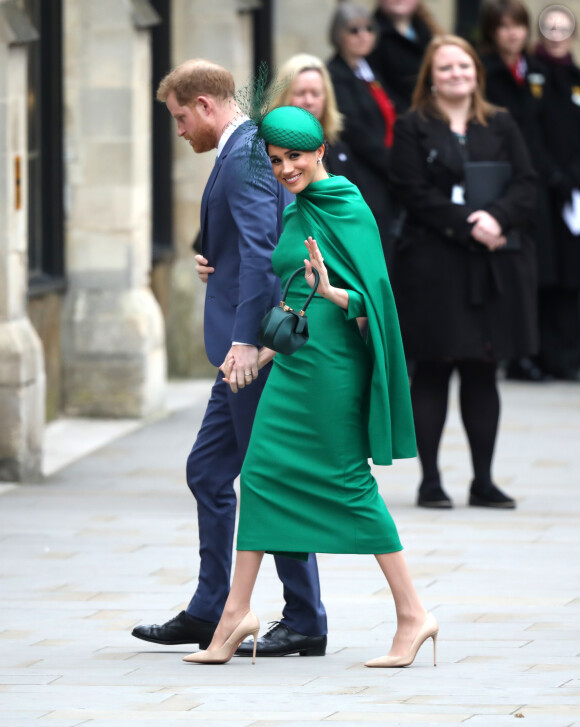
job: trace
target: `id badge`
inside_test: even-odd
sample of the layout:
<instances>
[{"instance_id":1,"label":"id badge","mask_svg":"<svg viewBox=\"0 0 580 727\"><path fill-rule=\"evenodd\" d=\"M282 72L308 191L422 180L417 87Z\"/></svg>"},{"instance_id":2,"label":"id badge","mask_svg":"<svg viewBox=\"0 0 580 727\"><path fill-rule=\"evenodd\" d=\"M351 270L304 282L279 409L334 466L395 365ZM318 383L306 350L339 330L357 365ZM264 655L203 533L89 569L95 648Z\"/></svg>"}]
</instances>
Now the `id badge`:
<instances>
[{"instance_id":1,"label":"id badge","mask_svg":"<svg viewBox=\"0 0 580 727\"><path fill-rule=\"evenodd\" d=\"M459 205L465 205L465 191L463 185L453 185L451 193L451 199L452 203Z\"/></svg>"}]
</instances>

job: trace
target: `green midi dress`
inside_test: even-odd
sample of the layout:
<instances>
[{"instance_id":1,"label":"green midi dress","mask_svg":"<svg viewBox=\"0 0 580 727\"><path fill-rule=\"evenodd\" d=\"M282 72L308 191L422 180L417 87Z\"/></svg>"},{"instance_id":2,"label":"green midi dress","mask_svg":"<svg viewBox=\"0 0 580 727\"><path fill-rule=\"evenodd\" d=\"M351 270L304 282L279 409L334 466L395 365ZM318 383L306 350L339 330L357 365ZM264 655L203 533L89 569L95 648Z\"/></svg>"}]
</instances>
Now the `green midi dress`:
<instances>
[{"instance_id":1,"label":"green midi dress","mask_svg":"<svg viewBox=\"0 0 580 727\"><path fill-rule=\"evenodd\" d=\"M402 550L396 527L379 492L369 465L369 457L382 464L390 464L393 457L414 457L416 451L408 382L397 317L376 225L357 188L343 177L332 177L312 184L284 211L284 230L273 256L273 266L283 285L308 255L303 241L311 234L318 242L332 284L349 290L348 311L316 294L307 310L310 338L304 346L292 355L277 354L257 411L241 476L241 497L237 549L265 551L305 559L309 552L346 553L384 553ZM303 276L295 277L286 303L299 311L310 289ZM367 341L361 335L356 316L369 317Z\"/></svg>"}]
</instances>

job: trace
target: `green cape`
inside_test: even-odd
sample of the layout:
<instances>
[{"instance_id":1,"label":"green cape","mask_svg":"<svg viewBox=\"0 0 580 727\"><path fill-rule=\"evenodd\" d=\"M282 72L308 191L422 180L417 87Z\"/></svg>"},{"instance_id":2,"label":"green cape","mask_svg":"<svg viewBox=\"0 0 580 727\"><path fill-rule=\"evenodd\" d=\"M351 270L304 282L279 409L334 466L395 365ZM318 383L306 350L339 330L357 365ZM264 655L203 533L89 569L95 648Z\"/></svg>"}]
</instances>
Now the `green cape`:
<instances>
[{"instance_id":1,"label":"green cape","mask_svg":"<svg viewBox=\"0 0 580 727\"><path fill-rule=\"evenodd\" d=\"M295 202L306 238L310 235L319 241L326 265L344 281L345 288L356 293L349 296L349 312L356 302L352 297L365 305L354 315L366 315L368 319L368 344L373 358L368 428L372 460L377 464L388 465L395 459L416 457L416 446L407 370L395 303L387 272L378 229L372 214L356 186L340 175L312 183L296 196Z\"/></svg>"}]
</instances>

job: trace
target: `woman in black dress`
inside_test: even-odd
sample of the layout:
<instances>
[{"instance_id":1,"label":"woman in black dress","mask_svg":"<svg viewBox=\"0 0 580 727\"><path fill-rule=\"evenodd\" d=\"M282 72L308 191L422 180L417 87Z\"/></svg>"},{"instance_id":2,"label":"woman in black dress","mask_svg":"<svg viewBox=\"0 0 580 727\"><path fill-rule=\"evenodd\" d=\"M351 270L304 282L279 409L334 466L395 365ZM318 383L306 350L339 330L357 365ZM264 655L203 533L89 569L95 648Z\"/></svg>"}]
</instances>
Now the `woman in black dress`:
<instances>
[{"instance_id":1,"label":"woman in black dress","mask_svg":"<svg viewBox=\"0 0 580 727\"><path fill-rule=\"evenodd\" d=\"M498 360L529 355L537 346L534 245L525 228L535 203L536 179L524 141L510 114L487 103L483 98L484 76L482 66L471 45L457 36L441 36L433 40L427 50L414 95L412 110L397 121L392 156L391 180L408 217L394 251L393 284L406 354L415 362L411 390L419 456L423 472L418 499L419 506L448 509L453 504L443 488L438 465L438 450L447 412L449 378L454 370L459 372L461 414L471 450L473 473L469 505L499 508L515 508L515 501L497 488L492 479L491 468L500 410L496 378ZM508 186L484 209L473 209L465 198L465 162L509 162L512 173ZM519 232L520 250L504 250L508 233Z\"/></svg>"},{"instance_id":2,"label":"woman in black dress","mask_svg":"<svg viewBox=\"0 0 580 727\"><path fill-rule=\"evenodd\" d=\"M520 0L488 0L483 4L480 16L481 57L486 73L486 98L493 104L508 109L518 125L530 152L533 164L539 175L538 195L533 215L534 227L533 234L538 258L539 284L540 288L553 285L556 281L556 271L553 250L552 222L550 210L549 189L555 182L555 170L546 145L540 118L546 90L546 75L543 63L527 52L530 33L530 16L525 4ZM531 381L543 381L549 378L540 366L539 360L527 357L508 362L507 377ZM542 307L541 291L538 303Z\"/></svg>"}]
</instances>

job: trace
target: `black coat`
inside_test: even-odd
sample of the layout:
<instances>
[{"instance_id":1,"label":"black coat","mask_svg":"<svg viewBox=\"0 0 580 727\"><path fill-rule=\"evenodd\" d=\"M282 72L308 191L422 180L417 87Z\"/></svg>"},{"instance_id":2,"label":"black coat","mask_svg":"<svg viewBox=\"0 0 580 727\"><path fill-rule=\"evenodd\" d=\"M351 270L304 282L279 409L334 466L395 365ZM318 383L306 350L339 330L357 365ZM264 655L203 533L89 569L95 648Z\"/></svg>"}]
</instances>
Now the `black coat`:
<instances>
[{"instance_id":1,"label":"black coat","mask_svg":"<svg viewBox=\"0 0 580 727\"><path fill-rule=\"evenodd\" d=\"M417 360L474 359L500 360L533 353L537 348L536 311L536 275L534 245L524 228L535 204L536 176L518 128L508 113L499 111L485 126L474 121L469 123L467 131L467 151L472 161L510 161L514 175L504 195L487 209L506 231L517 229L521 232L522 250L510 252L491 252L471 238L471 224L466 221L472 209L451 202L452 187L463 182L463 156L458 140L444 121L410 112L397 121L391 161L391 176L394 190L408 214L396 246L392 274L393 284L407 356Z\"/></svg>"},{"instance_id":2,"label":"black coat","mask_svg":"<svg viewBox=\"0 0 580 727\"><path fill-rule=\"evenodd\" d=\"M554 238L554 254L556 259L557 279L558 285L569 288L580 288L580 236L574 236L562 220L561 213L563 205L570 197L570 193L573 188L580 189L580 68L575 65L562 65L549 63L546 58L545 65L547 79L545 101L542 105L541 121L547 147L557 171L552 179L551 194Z\"/></svg>"},{"instance_id":3,"label":"black coat","mask_svg":"<svg viewBox=\"0 0 580 727\"><path fill-rule=\"evenodd\" d=\"M413 18L412 25L417 37L414 41L398 33L389 17L379 10L375 11L374 18L379 28L379 37L376 47L369 57L369 62L384 81L391 92L398 109L402 112L406 111L411 105L411 99L425 50L432 37L431 31L425 23L417 17Z\"/></svg>"},{"instance_id":4,"label":"black coat","mask_svg":"<svg viewBox=\"0 0 580 727\"><path fill-rule=\"evenodd\" d=\"M358 186L358 182L356 174L356 169L351 150L343 140L339 139L332 144L327 143L324 161L325 168L329 173L337 176L341 175L345 177L354 184Z\"/></svg>"},{"instance_id":5,"label":"black coat","mask_svg":"<svg viewBox=\"0 0 580 727\"><path fill-rule=\"evenodd\" d=\"M516 82L511 72L496 51L481 56L486 73L486 97L488 101L509 111L516 122L528 147L534 167L539 175L539 182L537 204L533 214L534 225L533 236L536 244L540 279L540 285L553 285L557 279L557 272L553 241L552 218L550 207L550 187L554 181L555 169L545 141L542 129L541 116L546 90L546 71L543 63L532 57L525 56L527 67L525 84L520 85Z\"/></svg>"},{"instance_id":6,"label":"black coat","mask_svg":"<svg viewBox=\"0 0 580 727\"><path fill-rule=\"evenodd\" d=\"M385 122L382 114L365 82L358 78L342 57L336 55L327 64L334 88L339 111L344 115L344 129L341 136L351 150L351 158L357 184L364 199L373 212L381 230L382 238L391 220L391 205L388 182L390 151L385 144Z\"/></svg>"}]
</instances>

